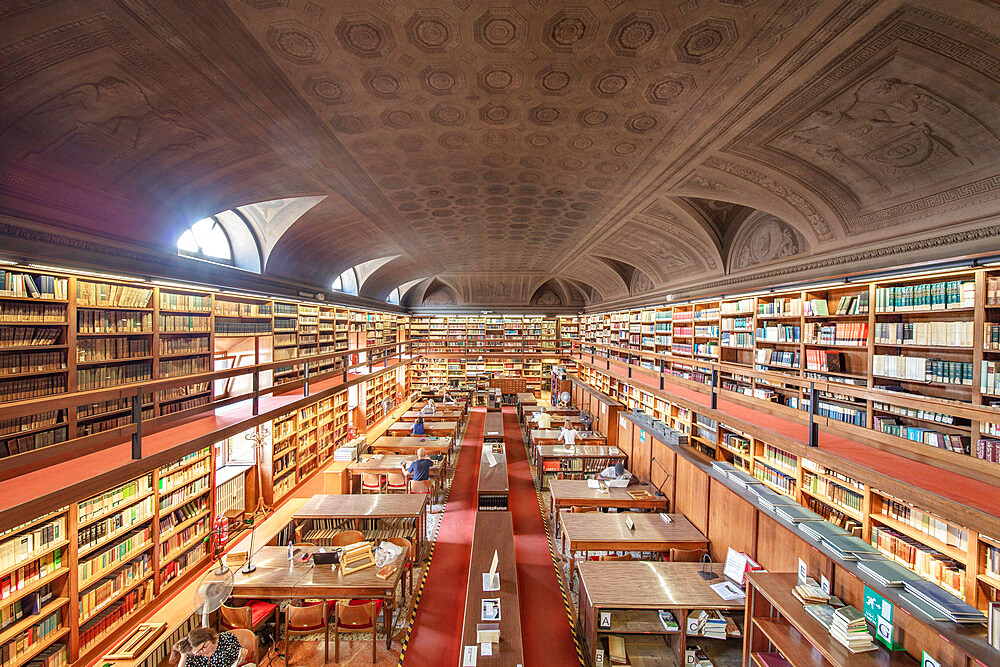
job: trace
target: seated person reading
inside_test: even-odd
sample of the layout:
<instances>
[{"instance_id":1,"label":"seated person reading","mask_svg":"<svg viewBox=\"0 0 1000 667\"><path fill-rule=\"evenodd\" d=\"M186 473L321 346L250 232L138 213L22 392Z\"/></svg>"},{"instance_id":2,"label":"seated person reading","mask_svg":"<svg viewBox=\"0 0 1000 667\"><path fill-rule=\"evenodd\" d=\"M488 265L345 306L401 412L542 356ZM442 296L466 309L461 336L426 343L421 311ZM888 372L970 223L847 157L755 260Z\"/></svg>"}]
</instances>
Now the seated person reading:
<instances>
[{"instance_id":1,"label":"seated person reading","mask_svg":"<svg viewBox=\"0 0 1000 667\"><path fill-rule=\"evenodd\" d=\"M442 403L445 405L456 405L457 401L452 397L451 393L446 391L443 396Z\"/></svg>"},{"instance_id":2,"label":"seated person reading","mask_svg":"<svg viewBox=\"0 0 1000 667\"><path fill-rule=\"evenodd\" d=\"M405 462L400 465L404 472L411 475L414 482L427 481L430 479L430 472L434 463L433 459L427 458L425 449L419 448L417 451L417 459L411 462L407 465Z\"/></svg>"},{"instance_id":3,"label":"seated person reading","mask_svg":"<svg viewBox=\"0 0 1000 667\"><path fill-rule=\"evenodd\" d=\"M570 446L575 445L576 440L580 435L578 431L567 422L561 429L560 434L558 438L558 442Z\"/></svg>"},{"instance_id":4,"label":"seated person reading","mask_svg":"<svg viewBox=\"0 0 1000 667\"><path fill-rule=\"evenodd\" d=\"M425 431L424 422L422 417L417 417L412 426L411 427L411 435L416 436L425 436Z\"/></svg>"},{"instance_id":5,"label":"seated person reading","mask_svg":"<svg viewBox=\"0 0 1000 667\"><path fill-rule=\"evenodd\" d=\"M421 413L431 415L435 414L435 404L433 399L429 399L427 404L421 409Z\"/></svg>"},{"instance_id":6,"label":"seated person reading","mask_svg":"<svg viewBox=\"0 0 1000 667\"><path fill-rule=\"evenodd\" d=\"M632 476L630 472L626 470L623 463L619 461L613 465L605 469L597 475L597 479L602 480L611 480L626 479L631 480Z\"/></svg>"},{"instance_id":7,"label":"seated person reading","mask_svg":"<svg viewBox=\"0 0 1000 667\"><path fill-rule=\"evenodd\" d=\"M244 651L237 638L234 634L227 632L220 633L213 629L200 627L194 629L184 638L172 646L170 657L170 663L178 663L178 667L233 667L239 663L245 655Z\"/></svg>"},{"instance_id":8,"label":"seated person reading","mask_svg":"<svg viewBox=\"0 0 1000 667\"><path fill-rule=\"evenodd\" d=\"M552 424L552 416L548 413L546 411L545 407L541 407L539 411L534 414L533 420L537 425L539 429L550 429Z\"/></svg>"}]
</instances>

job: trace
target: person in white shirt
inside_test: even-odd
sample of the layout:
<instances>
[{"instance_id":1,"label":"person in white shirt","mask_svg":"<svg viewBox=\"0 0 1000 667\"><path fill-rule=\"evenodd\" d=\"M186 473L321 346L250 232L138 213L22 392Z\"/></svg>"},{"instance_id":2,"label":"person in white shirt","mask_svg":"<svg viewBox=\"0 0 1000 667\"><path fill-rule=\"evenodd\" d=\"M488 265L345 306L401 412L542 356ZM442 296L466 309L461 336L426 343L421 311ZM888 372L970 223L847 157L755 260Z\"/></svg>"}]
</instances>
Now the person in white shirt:
<instances>
[{"instance_id":1,"label":"person in white shirt","mask_svg":"<svg viewBox=\"0 0 1000 667\"><path fill-rule=\"evenodd\" d=\"M577 430L567 423L561 429L558 442L571 446L574 445L577 438L580 434Z\"/></svg>"},{"instance_id":2,"label":"person in white shirt","mask_svg":"<svg viewBox=\"0 0 1000 667\"><path fill-rule=\"evenodd\" d=\"M421 409L421 414L426 414L431 415L435 414L435 404L433 399L429 399L427 404Z\"/></svg>"},{"instance_id":3,"label":"person in white shirt","mask_svg":"<svg viewBox=\"0 0 1000 667\"><path fill-rule=\"evenodd\" d=\"M619 461L613 465L608 467L598 474L597 479L604 480L631 479L632 474L626 470L622 462Z\"/></svg>"},{"instance_id":4,"label":"person in white shirt","mask_svg":"<svg viewBox=\"0 0 1000 667\"><path fill-rule=\"evenodd\" d=\"M535 422L539 429L550 429L552 424L552 418L550 414L546 412L545 407L541 407L539 411L535 413L532 419Z\"/></svg>"},{"instance_id":5,"label":"person in white shirt","mask_svg":"<svg viewBox=\"0 0 1000 667\"><path fill-rule=\"evenodd\" d=\"M445 392L441 402L445 405L456 405L457 401L453 398L449 392Z\"/></svg>"}]
</instances>

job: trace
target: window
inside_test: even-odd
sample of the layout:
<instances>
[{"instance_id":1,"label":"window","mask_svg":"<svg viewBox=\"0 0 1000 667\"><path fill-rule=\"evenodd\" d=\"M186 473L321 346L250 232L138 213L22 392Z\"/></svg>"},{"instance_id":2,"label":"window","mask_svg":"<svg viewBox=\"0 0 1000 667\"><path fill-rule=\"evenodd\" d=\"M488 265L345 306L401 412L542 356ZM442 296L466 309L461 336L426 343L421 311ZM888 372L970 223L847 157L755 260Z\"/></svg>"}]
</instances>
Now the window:
<instances>
[{"instance_id":1,"label":"window","mask_svg":"<svg viewBox=\"0 0 1000 667\"><path fill-rule=\"evenodd\" d=\"M400 294L398 286L392 290L386 300L388 304L399 305L400 299Z\"/></svg>"},{"instance_id":2,"label":"window","mask_svg":"<svg viewBox=\"0 0 1000 667\"><path fill-rule=\"evenodd\" d=\"M221 261L227 263L232 263L233 259L232 247L228 235L216 216L211 216L198 221L182 234L177 243L179 254L212 261Z\"/></svg>"},{"instance_id":3,"label":"window","mask_svg":"<svg viewBox=\"0 0 1000 667\"><path fill-rule=\"evenodd\" d=\"M356 274L354 268L349 268L337 277L332 284L332 289L338 291L353 295L358 295L358 283Z\"/></svg>"}]
</instances>

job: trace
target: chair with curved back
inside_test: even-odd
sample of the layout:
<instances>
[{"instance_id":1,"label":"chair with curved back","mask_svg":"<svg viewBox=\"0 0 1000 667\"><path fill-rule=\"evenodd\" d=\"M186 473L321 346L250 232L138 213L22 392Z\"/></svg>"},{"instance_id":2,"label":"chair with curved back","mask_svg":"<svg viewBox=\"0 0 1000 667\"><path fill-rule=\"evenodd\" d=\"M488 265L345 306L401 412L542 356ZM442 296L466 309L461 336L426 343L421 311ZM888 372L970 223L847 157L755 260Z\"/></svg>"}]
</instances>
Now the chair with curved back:
<instances>
[{"instance_id":1,"label":"chair with curved back","mask_svg":"<svg viewBox=\"0 0 1000 667\"><path fill-rule=\"evenodd\" d=\"M668 551L670 562L700 562L707 552L706 548L700 547L695 549L681 549L673 548Z\"/></svg>"},{"instance_id":2,"label":"chair with curved back","mask_svg":"<svg viewBox=\"0 0 1000 667\"><path fill-rule=\"evenodd\" d=\"M386 485L385 489L387 493L407 493L407 479L406 475L400 472L401 473L388 473L386 476Z\"/></svg>"},{"instance_id":3,"label":"chair with curved back","mask_svg":"<svg viewBox=\"0 0 1000 667\"><path fill-rule=\"evenodd\" d=\"M363 473L361 476L361 493L363 494L367 492L372 493L382 493L382 476L378 474L368 473Z\"/></svg>"},{"instance_id":4,"label":"chair with curved back","mask_svg":"<svg viewBox=\"0 0 1000 667\"><path fill-rule=\"evenodd\" d=\"M616 555L612 554L604 554L599 556L598 561L632 561L633 557L629 554Z\"/></svg>"},{"instance_id":5,"label":"chair with curved back","mask_svg":"<svg viewBox=\"0 0 1000 667\"><path fill-rule=\"evenodd\" d=\"M573 513L589 513L596 512L596 508L587 506L572 506L570 511Z\"/></svg>"},{"instance_id":6,"label":"chair with curved back","mask_svg":"<svg viewBox=\"0 0 1000 667\"><path fill-rule=\"evenodd\" d=\"M324 647L325 651L325 659L324 664L329 662L329 645L330 615L331 605L325 602L320 602L301 606L290 605L285 608L283 625L285 648L285 663L287 667L290 653L290 637L294 635L309 635L322 631L325 635Z\"/></svg>"},{"instance_id":7,"label":"chair with curved back","mask_svg":"<svg viewBox=\"0 0 1000 667\"><path fill-rule=\"evenodd\" d=\"M410 540L403 537L389 537L384 540L398 546L402 547L406 551L404 569L408 572L409 592L411 595L413 591L413 570L415 563L415 551ZM404 592L403 600L405 601L406 597Z\"/></svg>"},{"instance_id":8,"label":"chair with curved back","mask_svg":"<svg viewBox=\"0 0 1000 667\"><path fill-rule=\"evenodd\" d=\"M235 607L223 604L219 611L219 624L221 629L229 631L244 629L254 633L261 629L271 618L277 623L278 608L276 604L259 600L251 600L243 606Z\"/></svg>"},{"instance_id":9,"label":"chair with curved back","mask_svg":"<svg viewBox=\"0 0 1000 667\"><path fill-rule=\"evenodd\" d=\"M345 530L334 535L331 539L331 546L344 546L354 544L365 540L364 535L361 531L355 530Z\"/></svg>"},{"instance_id":10,"label":"chair with curved back","mask_svg":"<svg viewBox=\"0 0 1000 667\"><path fill-rule=\"evenodd\" d=\"M339 662L339 632L356 633L372 632L372 662L376 664L377 656L377 642L376 621L383 605L383 600L350 600L349 602L341 601L334 607L334 620L333 625L335 644L335 662ZM388 627L385 632L389 632Z\"/></svg>"},{"instance_id":11,"label":"chair with curved back","mask_svg":"<svg viewBox=\"0 0 1000 667\"><path fill-rule=\"evenodd\" d=\"M244 665L250 662L259 663L258 652L259 646L256 634L252 631L247 629L235 629L227 631L235 636L245 654L242 660L237 663L237 665Z\"/></svg>"}]
</instances>

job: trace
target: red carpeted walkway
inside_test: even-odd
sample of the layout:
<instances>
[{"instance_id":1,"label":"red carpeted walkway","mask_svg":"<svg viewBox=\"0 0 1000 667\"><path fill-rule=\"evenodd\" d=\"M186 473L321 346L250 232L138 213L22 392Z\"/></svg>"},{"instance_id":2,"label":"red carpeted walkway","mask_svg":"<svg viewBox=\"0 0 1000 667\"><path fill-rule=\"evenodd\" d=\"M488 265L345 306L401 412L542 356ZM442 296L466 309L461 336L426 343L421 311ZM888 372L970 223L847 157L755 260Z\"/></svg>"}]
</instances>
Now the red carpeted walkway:
<instances>
[{"instance_id":1,"label":"red carpeted walkway","mask_svg":"<svg viewBox=\"0 0 1000 667\"><path fill-rule=\"evenodd\" d=\"M478 506L477 492L480 460L483 440L484 409L472 408L447 502L438 533L431 563L404 656L404 665L415 667L453 665L459 662L471 550L476 514Z\"/></svg>"},{"instance_id":2,"label":"red carpeted walkway","mask_svg":"<svg viewBox=\"0 0 1000 667\"><path fill-rule=\"evenodd\" d=\"M987 482L938 468L822 430L818 440L819 449L898 480L908 483L945 498L994 516L1000 503L1000 488ZM730 415L806 444L808 440L808 425L768 414L720 397L717 408ZM671 383L665 391L707 407L711 400L706 394ZM659 376L655 373L632 369L632 379L652 387L659 387ZM612 360L611 372L621 374L627 373L627 368Z\"/></svg>"},{"instance_id":3,"label":"red carpeted walkway","mask_svg":"<svg viewBox=\"0 0 1000 667\"><path fill-rule=\"evenodd\" d=\"M567 666L580 664L555 568L550 553L548 539L514 407L505 407L503 411L504 435L509 477L509 506L513 520L521 622L522 641L525 665Z\"/></svg>"}]
</instances>

